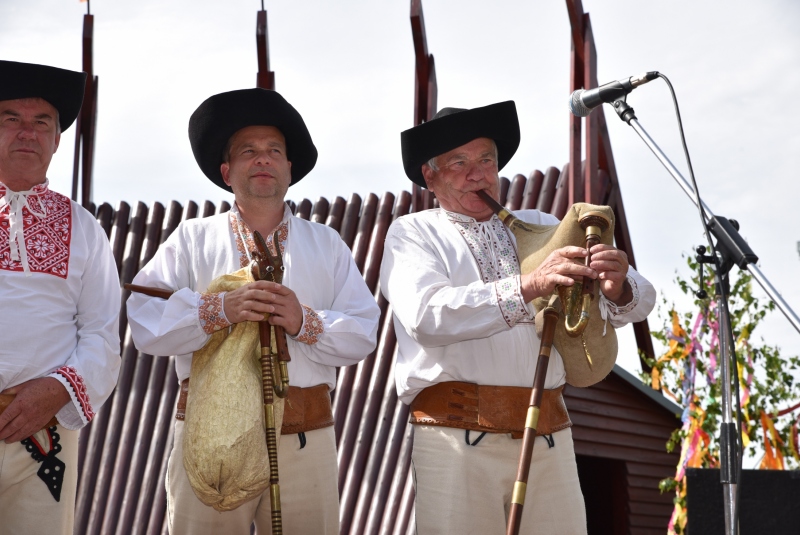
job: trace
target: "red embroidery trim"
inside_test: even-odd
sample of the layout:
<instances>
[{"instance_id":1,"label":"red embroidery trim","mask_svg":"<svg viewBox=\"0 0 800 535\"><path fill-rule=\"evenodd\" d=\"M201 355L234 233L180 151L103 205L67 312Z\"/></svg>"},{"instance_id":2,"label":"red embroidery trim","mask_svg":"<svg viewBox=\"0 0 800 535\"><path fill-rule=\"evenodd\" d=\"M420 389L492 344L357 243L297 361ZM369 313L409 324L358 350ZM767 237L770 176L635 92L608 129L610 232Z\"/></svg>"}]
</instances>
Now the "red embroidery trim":
<instances>
[{"instance_id":1,"label":"red embroidery trim","mask_svg":"<svg viewBox=\"0 0 800 535\"><path fill-rule=\"evenodd\" d=\"M302 329L295 338L298 341L310 345L316 344L324 331L324 325L322 321L315 311L306 305L302 305L304 316L304 323Z\"/></svg>"},{"instance_id":2,"label":"red embroidery trim","mask_svg":"<svg viewBox=\"0 0 800 535\"><path fill-rule=\"evenodd\" d=\"M63 376L72 387L76 398L81 406L87 423L91 421L95 415L95 413L92 408L90 402L83 378L80 376L75 368L70 366L63 366L55 371Z\"/></svg>"},{"instance_id":3,"label":"red embroidery trim","mask_svg":"<svg viewBox=\"0 0 800 535\"><path fill-rule=\"evenodd\" d=\"M29 195L28 201L35 211L40 211L43 206L46 211L46 217L41 219L30 213L27 207L23 208L23 227L30 271L54 275L66 279L68 274L70 251L72 213L70 199L40 185L33 188L35 194ZM10 254L9 233L9 207L5 207L0 216L0 270L23 272L22 263L13 261ZM4 195L7 188L0 186L0 195Z\"/></svg>"},{"instance_id":4,"label":"red embroidery trim","mask_svg":"<svg viewBox=\"0 0 800 535\"><path fill-rule=\"evenodd\" d=\"M255 251L255 245L252 233L249 227L243 219L239 218L235 212L230 211L230 226L235 236L237 249L240 256L240 267L245 267L249 265L250 259L248 252ZM285 250L286 244L288 237L288 220L281 222L275 231L277 231L282 255ZM272 254L275 254L275 246L273 242L274 231L267 236L264 236L266 243ZM244 242L241 240L244 235Z\"/></svg>"},{"instance_id":5,"label":"red embroidery trim","mask_svg":"<svg viewBox=\"0 0 800 535\"><path fill-rule=\"evenodd\" d=\"M201 326L206 334L211 334L216 331L229 326L230 322L224 317L223 300L221 293L205 293L201 295L198 306L198 313Z\"/></svg>"}]
</instances>

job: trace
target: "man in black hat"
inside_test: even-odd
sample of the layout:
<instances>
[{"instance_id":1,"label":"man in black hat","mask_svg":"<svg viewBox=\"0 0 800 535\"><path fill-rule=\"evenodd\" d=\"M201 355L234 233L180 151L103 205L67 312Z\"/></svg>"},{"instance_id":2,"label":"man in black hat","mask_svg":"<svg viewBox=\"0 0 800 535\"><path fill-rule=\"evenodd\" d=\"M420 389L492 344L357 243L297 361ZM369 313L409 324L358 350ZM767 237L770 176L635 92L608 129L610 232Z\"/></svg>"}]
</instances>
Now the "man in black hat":
<instances>
[{"instance_id":1,"label":"man in black hat","mask_svg":"<svg viewBox=\"0 0 800 535\"><path fill-rule=\"evenodd\" d=\"M188 127L194 156L207 178L235 195L235 204L229 213L182 223L135 278L134 283L177 290L167 301L133 294L127 303L133 339L140 350L156 355L176 355L176 371L184 393L191 388L192 353L204 347L212 333L241 322L261 320L267 312L271 324L284 327L288 336L290 382L299 391L288 393L279 448L280 498L285 533L338 534L338 498L336 452L329 392L335 387L337 366L353 364L364 358L375 348L379 310L344 243L333 229L292 216L284 200L288 188L309 173L316 163L317 151L300 114L278 92L253 88L211 96L193 114ZM168 504L170 533L248 533L254 521L259 532L270 533L270 492L222 514L200 502L191 489L183 464L184 424L181 420L186 398L181 396L175 428L175 443L168 469ZM253 233L257 230L275 255L280 250L285 268L282 284L258 280L229 292L209 292L211 281L249 265L254 248Z\"/></svg>"},{"instance_id":2,"label":"man in black hat","mask_svg":"<svg viewBox=\"0 0 800 535\"><path fill-rule=\"evenodd\" d=\"M381 290L392 305L399 347L395 372L399 399L411 405L411 422L416 424L412 456L415 472L417 533L504 533L516 478L524 416L537 363L538 340L531 300L551 294L556 285L570 286L578 276L600 279L601 305L613 327L644 319L655 304L653 287L629 266L624 252L603 244L593 247L590 267L574 262L588 255L580 246L555 249L535 271L521 276L515 237L475 192L485 190L497 201L500 195L499 170L511 159L521 140L515 105L510 101L470 110L444 108L431 121L401 133L405 172L413 182L434 192L441 208L399 217L388 230L381 271ZM561 356L553 347L545 383L547 391L543 399L522 522L522 533L586 534L585 508L579 485L569 420L561 393L567 375ZM515 212L517 218L532 224L556 225L556 217L533 210ZM523 418L514 417L521 407Z\"/></svg>"},{"instance_id":3,"label":"man in black hat","mask_svg":"<svg viewBox=\"0 0 800 535\"><path fill-rule=\"evenodd\" d=\"M77 478L78 430L89 422L113 390L119 370L118 300L119 282L115 263L106 235L93 216L79 205L48 188L47 170L64 131L74 122L81 107L86 74L40 65L0 60L0 258L0 333L0 520L0 531L7 533L72 533Z\"/></svg>"}]
</instances>

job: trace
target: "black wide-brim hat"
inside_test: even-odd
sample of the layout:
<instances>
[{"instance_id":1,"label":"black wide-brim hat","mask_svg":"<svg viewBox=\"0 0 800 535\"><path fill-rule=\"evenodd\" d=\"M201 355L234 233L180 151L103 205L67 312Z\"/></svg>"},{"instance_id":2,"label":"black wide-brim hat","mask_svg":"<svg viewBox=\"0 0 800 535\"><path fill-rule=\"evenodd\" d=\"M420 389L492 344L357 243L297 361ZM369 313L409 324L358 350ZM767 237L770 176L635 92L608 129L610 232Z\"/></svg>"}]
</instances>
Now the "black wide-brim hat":
<instances>
[{"instance_id":1,"label":"black wide-brim hat","mask_svg":"<svg viewBox=\"0 0 800 535\"><path fill-rule=\"evenodd\" d=\"M429 121L401 133L401 143L404 168L409 179L423 188L427 187L421 169L429 160L481 137L492 139L496 144L498 151L498 170L503 168L515 153L520 143L520 129L514 101L506 101L482 107L471 109L443 108Z\"/></svg>"},{"instance_id":2,"label":"black wide-brim hat","mask_svg":"<svg viewBox=\"0 0 800 535\"><path fill-rule=\"evenodd\" d=\"M12 100L28 98L40 98L48 102L58 111L60 128L62 132L68 129L76 119L82 106L85 87L86 73L67 70L44 65L6 61L0 60L0 101Z\"/></svg>"},{"instance_id":3,"label":"black wide-brim hat","mask_svg":"<svg viewBox=\"0 0 800 535\"><path fill-rule=\"evenodd\" d=\"M212 96L202 103L192 115L189 122L189 137L193 153L198 164L203 172L213 183L230 192L231 188L224 182L220 169L223 159L223 152L231 137L240 130L249 126L271 126L280 130L285 139L288 159L291 163L291 185L295 184L310 172L315 165L318 154L309 132L300 114L277 91L256 88L226 92Z\"/></svg>"}]
</instances>

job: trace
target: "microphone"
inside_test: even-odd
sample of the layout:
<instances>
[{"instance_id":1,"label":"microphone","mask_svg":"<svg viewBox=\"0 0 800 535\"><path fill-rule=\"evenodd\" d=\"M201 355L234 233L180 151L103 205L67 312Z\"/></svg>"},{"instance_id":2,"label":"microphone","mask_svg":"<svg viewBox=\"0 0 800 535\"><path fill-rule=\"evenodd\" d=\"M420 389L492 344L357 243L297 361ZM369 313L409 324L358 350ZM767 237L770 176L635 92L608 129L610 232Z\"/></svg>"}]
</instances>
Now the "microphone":
<instances>
[{"instance_id":1,"label":"microphone","mask_svg":"<svg viewBox=\"0 0 800 535\"><path fill-rule=\"evenodd\" d=\"M593 109L605 103L612 102L628 94L635 88L657 78L659 73L656 71L652 71L620 80L614 81L593 89L587 90L580 89L573 92L569 101L570 112L579 117L584 117L589 115Z\"/></svg>"}]
</instances>

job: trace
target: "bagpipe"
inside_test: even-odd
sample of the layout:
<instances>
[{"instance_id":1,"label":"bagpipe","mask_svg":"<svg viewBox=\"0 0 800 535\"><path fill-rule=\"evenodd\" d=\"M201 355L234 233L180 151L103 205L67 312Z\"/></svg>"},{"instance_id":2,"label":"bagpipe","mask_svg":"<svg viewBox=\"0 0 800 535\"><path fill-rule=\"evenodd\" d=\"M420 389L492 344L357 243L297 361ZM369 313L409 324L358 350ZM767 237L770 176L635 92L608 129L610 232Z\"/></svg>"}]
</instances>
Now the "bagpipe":
<instances>
[{"instance_id":1,"label":"bagpipe","mask_svg":"<svg viewBox=\"0 0 800 535\"><path fill-rule=\"evenodd\" d=\"M564 361L567 383L584 388L603 379L612 370L616 360L618 345L614 328L607 329L600 307L600 300L594 280L585 277L570 286L557 286L552 295L535 299L533 304L537 311L536 328L540 338L539 354L525 424L515 485L513 489L507 529L507 535L518 535L521 520L540 409L551 349L554 345ZM588 249L600 243L609 244L613 243L614 215L610 207L579 203L573 205L558 225L537 225L523 222L501 205L483 189L478 194L515 236L522 275L532 272L555 250L570 245L577 245ZM587 268L591 261L591 252L584 261Z\"/></svg>"},{"instance_id":2,"label":"bagpipe","mask_svg":"<svg viewBox=\"0 0 800 535\"><path fill-rule=\"evenodd\" d=\"M282 535L278 455L278 440L283 417L283 402L288 393L289 382L288 365L290 359L284 328L269 324L269 313L261 321L240 323L214 333L204 347L193 354L190 376L192 386L188 394L184 430L183 463L192 488L199 500L219 511L229 511L260 495L269 487L272 530L273 535ZM276 254L272 254L260 233L254 233L256 250L252 252L250 265L234 273L217 278L209 285L208 292L230 291L250 282L262 279L282 284L284 269L277 232L273 237ZM124 289L167 300L174 291L125 283Z\"/></svg>"}]
</instances>

